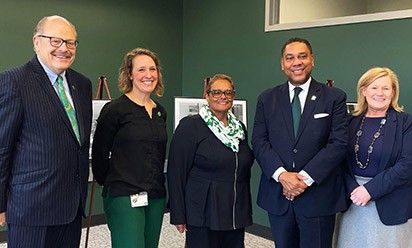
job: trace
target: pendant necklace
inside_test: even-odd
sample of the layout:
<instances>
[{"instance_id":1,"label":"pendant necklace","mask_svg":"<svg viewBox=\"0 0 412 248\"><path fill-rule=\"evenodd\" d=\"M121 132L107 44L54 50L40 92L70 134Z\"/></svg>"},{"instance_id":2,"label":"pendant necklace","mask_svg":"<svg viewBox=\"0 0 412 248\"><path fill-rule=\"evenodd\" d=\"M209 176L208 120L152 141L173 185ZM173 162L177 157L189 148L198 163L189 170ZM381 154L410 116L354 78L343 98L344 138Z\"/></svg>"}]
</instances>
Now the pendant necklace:
<instances>
[{"instance_id":1,"label":"pendant necklace","mask_svg":"<svg viewBox=\"0 0 412 248\"><path fill-rule=\"evenodd\" d=\"M356 140L354 148L356 163L360 169L365 169L369 165L371 153L373 152L373 146L376 140L380 137L381 131L386 122L386 118L387 116L385 113L385 117L381 119L380 125L377 131L373 136L373 138L368 148L367 153L367 158L365 164L362 164L359 160L358 154L359 152L359 140L361 135L362 137L362 131L364 123L366 116L364 115L361 121L361 123L359 129L356 134Z\"/></svg>"}]
</instances>

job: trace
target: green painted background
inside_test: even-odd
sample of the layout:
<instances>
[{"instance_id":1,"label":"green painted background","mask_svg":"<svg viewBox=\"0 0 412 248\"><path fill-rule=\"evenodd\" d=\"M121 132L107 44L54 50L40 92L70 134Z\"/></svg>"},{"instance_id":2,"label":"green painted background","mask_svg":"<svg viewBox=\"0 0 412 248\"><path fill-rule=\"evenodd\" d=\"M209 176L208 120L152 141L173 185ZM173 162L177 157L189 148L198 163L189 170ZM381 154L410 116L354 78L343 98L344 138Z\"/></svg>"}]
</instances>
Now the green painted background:
<instances>
[{"instance_id":1,"label":"green painted background","mask_svg":"<svg viewBox=\"0 0 412 248\"><path fill-rule=\"evenodd\" d=\"M401 86L400 103L404 105L406 111L412 112L412 83L412 74L410 57L412 53L412 19L408 19L305 29L264 33L264 26L265 0L255 1L216 0L202 1L184 0L183 37L183 94L190 96L202 96L202 78L218 73L225 73L232 76L235 82L238 98L246 99L248 103L248 130L251 137L257 96L265 89L285 82L286 78L280 67L280 49L284 42L291 37L303 37L310 41L314 50L315 64L313 71L314 78L323 83L332 78L335 82L335 86L341 88L347 93L348 101L356 101L356 85L359 78L368 68L375 66L387 66L393 69L398 75ZM253 170L252 181L253 199L255 203L260 175L260 167L255 163ZM268 225L266 212L254 205L254 222L264 225Z\"/></svg>"},{"instance_id":2,"label":"green painted background","mask_svg":"<svg viewBox=\"0 0 412 248\"><path fill-rule=\"evenodd\" d=\"M44 16L57 14L65 17L73 23L76 27L80 43L77 50L76 59L72 67L92 79L94 91L100 75L106 75L112 97L118 97L120 93L117 87L118 70L121 64L125 53L136 47L145 47L157 53L163 68L163 74L165 82L166 94L158 100L165 106L168 113L168 132L172 134L173 120L173 105L174 95L181 95L182 81L182 27L183 9L181 0L118 0L114 1L108 0L63 1L43 0L1 0L0 5L0 72L7 69L26 62L34 56L32 41L33 30L39 19ZM93 214L103 214L101 192L97 185L95 196ZM5 229L0 227L0 231Z\"/></svg>"},{"instance_id":3,"label":"green painted background","mask_svg":"<svg viewBox=\"0 0 412 248\"><path fill-rule=\"evenodd\" d=\"M80 42L77 57L73 67L88 76L96 86L98 76L103 74L107 77L112 96L116 97L120 95L116 87L117 72L125 53L135 47L146 47L158 53L163 67L166 89L165 96L159 100L166 108L169 114L168 122L169 134L172 134L173 118L173 98L180 95L201 97L203 78L218 73L225 73L232 76L236 85L237 97L248 101L248 125L250 136L252 132L256 98L260 92L269 87L283 83L286 79L280 68L280 47L290 37L302 37L311 41L315 57L314 78L322 82L333 78L336 86L347 92L348 101L356 101L356 84L359 77L369 68L375 66L388 66L398 74L401 86L400 103L404 105L406 111L410 112L412 107L412 98L408 96L412 90L411 81L410 58L412 51L412 19L397 20L264 33L264 0L255 1L215 0L202 1L198 0L98 0L61 2L49 0L2 0L0 4L0 71L25 62L33 56L32 44L31 40L33 27L40 17L45 15L58 14L66 17L76 25ZM254 205L254 221L259 224L268 225L266 213ZM253 169L252 184L253 196L255 202L260 171L256 163ZM96 200L96 213L101 213L100 196Z\"/></svg>"},{"instance_id":4,"label":"green painted background","mask_svg":"<svg viewBox=\"0 0 412 248\"><path fill-rule=\"evenodd\" d=\"M76 59L72 67L90 78L96 88L99 75L106 75L112 97L120 96L117 85L118 70L126 53L136 47L145 47L157 53L162 66L167 94L159 101L166 106L168 112L173 113L173 96L181 94L182 80L182 7L182 0L118 0L114 1L110 0L63 1L43 0L32 1L28 0L1 0L0 5L0 71L28 61L34 55L32 41L33 28L42 16L58 14L70 20L76 27L80 43L77 50ZM170 115L170 132L172 125L172 115Z\"/></svg>"}]
</instances>

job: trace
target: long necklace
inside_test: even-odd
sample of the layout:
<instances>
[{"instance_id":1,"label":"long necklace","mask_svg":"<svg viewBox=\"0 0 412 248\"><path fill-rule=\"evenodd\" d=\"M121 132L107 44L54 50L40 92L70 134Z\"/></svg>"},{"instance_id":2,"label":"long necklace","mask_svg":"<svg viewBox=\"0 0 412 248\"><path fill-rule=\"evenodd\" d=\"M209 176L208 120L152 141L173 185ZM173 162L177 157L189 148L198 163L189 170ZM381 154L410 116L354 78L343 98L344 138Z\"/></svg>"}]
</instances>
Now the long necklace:
<instances>
[{"instance_id":1,"label":"long necklace","mask_svg":"<svg viewBox=\"0 0 412 248\"><path fill-rule=\"evenodd\" d=\"M358 156L359 150L359 139L362 134L362 131L364 123L366 116L364 115L361 122L359 129L356 134L357 137L356 140L354 148L355 154L356 163L360 169L364 169L368 166L370 161L370 157L373 151L373 146L376 140L380 137L381 131L386 122L386 116L381 120L380 125L377 131L374 135L372 140L368 148L367 154L367 158L365 164L362 164L359 160Z\"/></svg>"}]
</instances>

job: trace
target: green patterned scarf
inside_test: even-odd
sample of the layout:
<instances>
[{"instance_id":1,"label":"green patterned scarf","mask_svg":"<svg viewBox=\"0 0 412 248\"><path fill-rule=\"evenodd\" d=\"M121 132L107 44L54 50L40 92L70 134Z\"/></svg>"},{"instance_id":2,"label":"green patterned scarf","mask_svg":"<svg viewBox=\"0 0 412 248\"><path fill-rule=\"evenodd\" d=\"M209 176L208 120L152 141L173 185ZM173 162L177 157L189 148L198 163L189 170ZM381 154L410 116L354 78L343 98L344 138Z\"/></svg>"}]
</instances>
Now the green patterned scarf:
<instances>
[{"instance_id":1,"label":"green patterned scarf","mask_svg":"<svg viewBox=\"0 0 412 248\"><path fill-rule=\"evenodd\" d=\"M224 145L233 150L233 152L239 152L239 144L240 140L245 140L245 133L240 122L232 112L228 110L228 121L229 125L227 126L224 125L223 122L219 121L215 115L211 111L208 105L203 105L200 109L199 114L205 122L206 124L214 134Z\"/></svg>"}]
</instances>

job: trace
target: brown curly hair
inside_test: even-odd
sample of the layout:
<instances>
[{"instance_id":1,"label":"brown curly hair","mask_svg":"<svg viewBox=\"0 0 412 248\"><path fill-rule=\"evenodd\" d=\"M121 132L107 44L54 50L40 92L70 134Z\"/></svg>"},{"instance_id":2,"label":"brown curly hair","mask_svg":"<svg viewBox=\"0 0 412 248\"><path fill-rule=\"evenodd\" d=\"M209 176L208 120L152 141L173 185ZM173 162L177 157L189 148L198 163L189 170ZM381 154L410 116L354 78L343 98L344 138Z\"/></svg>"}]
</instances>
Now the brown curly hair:
<instances>
[{"instance_id":1,"label":"brown curly hair","mask_svg":"<svg viewBox=\"0 0 412 248\"><path fill-rule=\"evenodd\" d=\"M132 80L130 79L133 66L132 60L136 57L142 55L148 56L153 59L154 63L155 63L158 74L158 81L154 91L158 97L162 96L164 92L164 87L160 64L159 60L157 56L154 52L144 48L136 48L125 54L123 62L119 70L118 86L120 91L125 94L132 90Z\"/></svg>"}]
</instances>

